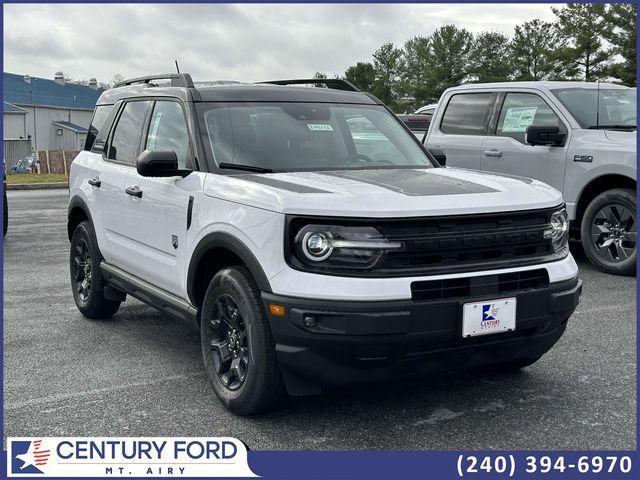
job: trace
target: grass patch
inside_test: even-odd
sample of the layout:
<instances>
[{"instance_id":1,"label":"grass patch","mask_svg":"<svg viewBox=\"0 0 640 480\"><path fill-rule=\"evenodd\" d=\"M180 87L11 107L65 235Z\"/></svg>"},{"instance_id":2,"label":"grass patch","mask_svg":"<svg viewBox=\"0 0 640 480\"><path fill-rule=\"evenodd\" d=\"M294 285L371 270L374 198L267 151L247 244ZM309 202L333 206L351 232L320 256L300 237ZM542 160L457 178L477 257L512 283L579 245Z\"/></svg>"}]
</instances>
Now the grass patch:
<instances>
[{"instance_id":1,"label":"grass patch","mask_svg":"<svg viewBox=\"0 0 640 480\"><path fill-rule=\"evenodd\" d=\"M60 174L31 174L25 173L23 174L7 174L7 184L11 185L22 184L34 184L47 183L68 182L68 175Z\"/></svg>"}]
</instances>

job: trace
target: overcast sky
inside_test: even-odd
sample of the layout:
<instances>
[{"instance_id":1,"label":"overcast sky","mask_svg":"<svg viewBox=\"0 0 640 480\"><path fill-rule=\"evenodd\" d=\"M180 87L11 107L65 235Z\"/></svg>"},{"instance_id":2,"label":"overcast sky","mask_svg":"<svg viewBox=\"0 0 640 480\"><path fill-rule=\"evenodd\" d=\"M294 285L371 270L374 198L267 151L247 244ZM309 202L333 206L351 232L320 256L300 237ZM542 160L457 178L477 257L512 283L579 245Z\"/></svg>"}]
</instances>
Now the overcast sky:
<instances>
[{"instance_id":1,"label":"overcast sky","mask_svg":"<svg viewBox=\"0 0 640 480\"><path fill-rule=\"evenodd\" d=\"M4 71L49 78L59 69L74 79L96 78L107 83L118 72L128 77L151 73L165 73L174 69L174 59L178 59L182 71L190 72L196 80L235 80L250 81L311 76L317 71L340 74L357 61L371 61L371 55L382 43L391 41L398 45L414 35L427 35L440 26L452 23L471 31L496 30L511 34L515 25L534 18L551 21L554 17L549 4L510 4L340 5L165 5L66 5L4 4Z\"/></svg>"}]
</instances>

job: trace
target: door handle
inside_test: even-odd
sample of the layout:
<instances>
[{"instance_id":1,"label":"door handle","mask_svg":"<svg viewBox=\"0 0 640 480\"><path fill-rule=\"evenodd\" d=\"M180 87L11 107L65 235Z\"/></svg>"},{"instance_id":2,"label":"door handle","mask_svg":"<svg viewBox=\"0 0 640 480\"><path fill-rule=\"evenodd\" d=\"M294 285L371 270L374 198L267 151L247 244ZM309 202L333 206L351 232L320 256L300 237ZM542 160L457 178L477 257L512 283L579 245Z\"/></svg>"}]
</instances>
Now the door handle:
<instances>
[{"instance_id":1,"label":"door handle","mask_svg":"<svg viewBox=\"0 0 640 480\"><path fill-rule=\"evenodd\" d=\"M503 153L502 152L502 151L496 149L493 149L489 150L484 150L483 153L485 156L492 157L501 157Z\"/></svg>"},{"instance_id":2,"label":"door handle","mask_svg":"<svg viewBox=\"0 0 640 480\"><path fill-rule=\"evenodd\" d=\"M125 193L131 196L135 196L136 197L141 198L143 193L139 186L136 185L131 187L126 188Z\"/></svg>"},{"instance_id":3,"label":"door handle","mask_svg":"<svg viewBox=\"0 0 640 480\"><path fill-rule=\"evenodd\" d=\"M100 188L101 184L101 181L97 177L88 180L89 185L99 188Z\"/></svg>"}]
</instances>

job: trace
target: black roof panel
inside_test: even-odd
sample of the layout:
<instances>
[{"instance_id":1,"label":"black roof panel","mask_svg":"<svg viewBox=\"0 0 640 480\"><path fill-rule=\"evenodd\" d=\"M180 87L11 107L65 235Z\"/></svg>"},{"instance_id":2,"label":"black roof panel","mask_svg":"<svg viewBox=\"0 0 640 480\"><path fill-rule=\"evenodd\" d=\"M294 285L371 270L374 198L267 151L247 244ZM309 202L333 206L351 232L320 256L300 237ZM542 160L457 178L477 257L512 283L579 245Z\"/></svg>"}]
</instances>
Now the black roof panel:
<instances>
[{"instance_id":1,"label":"black roof panel","mask_svg":"<svg viewBox=\"0 0 640 480\"><path fill-rule=\"evenodd\" d=\"M367 104L374 105L379 103L368 95L361 92L354 92L318 87L283 86L271 84L241 84L225 83L218 85L209 84L205 85L197 85L193 88L162 86L157 87L140 84L109 89L100 96L97 104L112 104L121 99L127 98L156 97L175 97L184 100L220 102L299 102Z\"/></svg>"}]
</instances>

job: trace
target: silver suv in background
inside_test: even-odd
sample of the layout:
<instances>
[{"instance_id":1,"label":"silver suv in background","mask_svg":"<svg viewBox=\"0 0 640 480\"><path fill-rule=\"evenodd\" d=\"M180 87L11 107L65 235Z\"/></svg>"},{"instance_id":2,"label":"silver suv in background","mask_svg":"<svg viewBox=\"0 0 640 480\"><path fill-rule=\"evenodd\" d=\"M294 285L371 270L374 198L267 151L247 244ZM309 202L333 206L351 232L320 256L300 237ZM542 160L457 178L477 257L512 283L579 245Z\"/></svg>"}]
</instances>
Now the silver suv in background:
<instances>
[{"instance_id":1,"label":"silver suv in background","mask_svg":"<svg viewBox=\"0 0 640 480\"><path fill-rule=\"evenodd\" d=\"M473 169L538 179L563 192L575 237L581 239L586 255L594 265L609 273L634 276L636 269L636 89L608 83L568 82L506 82L502 83L464 85L446 90L442 95L425 141L427 148L443 150L448 166Z\"/></svg>"}]
</instances>

